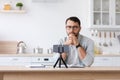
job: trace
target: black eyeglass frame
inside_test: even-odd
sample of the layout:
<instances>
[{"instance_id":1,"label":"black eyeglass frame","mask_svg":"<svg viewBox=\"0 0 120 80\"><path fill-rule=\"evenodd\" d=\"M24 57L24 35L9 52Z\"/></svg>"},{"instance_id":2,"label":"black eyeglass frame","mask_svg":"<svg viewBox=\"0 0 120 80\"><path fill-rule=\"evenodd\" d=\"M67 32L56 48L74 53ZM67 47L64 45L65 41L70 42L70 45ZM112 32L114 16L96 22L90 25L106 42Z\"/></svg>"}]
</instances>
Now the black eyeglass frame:
<instances>
[{"instance_id":1,"label":"black eyeglass frame","mask_svg":"<svg viewBox=\"0 0 120 80\"><path fill-rule=\"evenodd\" d=\"M67 30L71 29L75 30L81 27L77 26L66 26L66 29L69 29Z\"/></svg>"}]
</instances>

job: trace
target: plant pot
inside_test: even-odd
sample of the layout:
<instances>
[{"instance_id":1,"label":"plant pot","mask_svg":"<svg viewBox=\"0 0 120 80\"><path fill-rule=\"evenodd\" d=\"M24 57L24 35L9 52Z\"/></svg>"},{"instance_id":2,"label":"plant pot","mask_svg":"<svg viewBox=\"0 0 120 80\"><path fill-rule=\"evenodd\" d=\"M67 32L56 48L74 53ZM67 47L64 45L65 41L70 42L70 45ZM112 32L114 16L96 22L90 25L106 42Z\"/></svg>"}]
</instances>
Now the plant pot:
<instances>
[{"instance_id":1,"label":"plant pot","mask_svg":"<svg viewBox=\"0 0 120 80\"><path fill-rule=\"evenodd\" d=\"M19 7L19 10L22 10L22 7Z\"/></svg>"},{"instance_id":2,"label":"plant pot","mask_svg":"<svg viewBox=\"0 0 120 80\"><path fill-rule=\"evenodd\" d=\"M22 10L22 7L18 7L17 6L18 10Z\"/></svg>"}]
</instances>

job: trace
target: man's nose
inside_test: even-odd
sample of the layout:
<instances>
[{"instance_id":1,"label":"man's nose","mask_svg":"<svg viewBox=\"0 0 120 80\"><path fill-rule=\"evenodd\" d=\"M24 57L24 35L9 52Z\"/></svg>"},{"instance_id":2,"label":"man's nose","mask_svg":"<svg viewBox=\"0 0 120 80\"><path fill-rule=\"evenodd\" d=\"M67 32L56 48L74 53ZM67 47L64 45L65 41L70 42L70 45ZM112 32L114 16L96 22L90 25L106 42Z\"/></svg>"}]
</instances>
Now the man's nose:
<instances>
[{"instance_id":1,"label":"man's nose","mask_svg":"<svg viewBox=\"0 0 120 80\"><path fill-rule=\"evenodd\" d=\"M74 30L74 28L72 28L71 27L70 32L73 32Z\"/></svg>"}]
</instances>

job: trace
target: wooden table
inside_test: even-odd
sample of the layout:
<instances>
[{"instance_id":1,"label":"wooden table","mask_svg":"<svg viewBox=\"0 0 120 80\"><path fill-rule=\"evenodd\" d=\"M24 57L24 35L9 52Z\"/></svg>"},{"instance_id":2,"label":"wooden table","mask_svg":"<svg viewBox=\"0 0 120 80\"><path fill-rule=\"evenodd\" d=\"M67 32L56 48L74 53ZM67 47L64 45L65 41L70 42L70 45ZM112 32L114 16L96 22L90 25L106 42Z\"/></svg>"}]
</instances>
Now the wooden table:
<instances>
[{"instance_id":1,"label":"wooden table","mask_svg":"<svg viewBox=\"0 0 120 80\"><path fill-rule=\"evenodd\" d=\"M94 67L78 68L51 68L53 67L49 68L37 68L21 67L13 67L3 66L1 67L0 68L0 80L120 80L120 67Z\"/></svg>"}]
</instances>

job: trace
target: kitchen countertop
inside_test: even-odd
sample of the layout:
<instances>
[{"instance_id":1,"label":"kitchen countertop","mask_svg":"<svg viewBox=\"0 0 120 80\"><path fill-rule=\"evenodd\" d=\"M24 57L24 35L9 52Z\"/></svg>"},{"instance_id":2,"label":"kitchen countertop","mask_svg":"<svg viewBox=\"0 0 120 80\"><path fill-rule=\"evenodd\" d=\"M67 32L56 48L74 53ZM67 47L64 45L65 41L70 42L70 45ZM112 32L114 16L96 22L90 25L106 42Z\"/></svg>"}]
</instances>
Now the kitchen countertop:
<instances>
[{"instance_id":1,"label":"kitchen countertop","mask_svg":"<svg viewBox=\"0 0 120 80\"><path fill-rule=\"evenodd\" d=\"M36 68L22 67L18 66L20 67L6 66L0 66L0 80L120 80L120 67L94 67L78 68L55 68L51 67L47 68Z\"/></svg>"},{"instance_id":2,"label":"kitchen countertop","mask_svg":"<svg viewBox=\"0 0 120 80\"><path fill-rule=\"evenodd\" d=\"M7 56L5 57L9 56L13 57L11 56L18 57L22 57L25 56L23 57L31 56L29 57L36 56L40 57L38 56L42 57L46 56L50 56L50 57L55 55L57 53L51 54L46 54L44 53L40 54L28 53L23 54L25 53L21 54L23 53L19 54L0 54L0 57L5 56L3 57ZM103 57L103 56L108 57L120 57L120 54L114 54L116 55L110 54L103 55L99 54L94 55L96 56Z\"/></svg>"},{"instance_id":3,"label":"kitchen countertop","mask_svg":"<svg viewBox=\"0 0 120 80\"><path fill-rule=\"evenodd\" d=\"M55 54L40 54L28 53L23 54L25 53L21 54L23 53L19 54L0 54L0 57L4 56L5 57L9 56L10 58L10 56L13 57L13 56L16 57L28 57L37 56L40 57L38 56L42 57L46 56L50 56L50 57L54 55Z\"/></svg>"},{"instance_id":4,"label":"kitchen countertop","mask_svg":"<svg viewBox=\"0 0 120 80\"><path fill-rule=\"evenodd\" d=\"M99 66L95 67L91 67L79 68L54 68L51 66L52 67L42 68L34 68L19 66L20 67L16 66L18 67L12 66L0 66L0 72L35 72L33 71L38 72L107 72L105 71L110 72L120 72L120 67L97 67Z\"/></svg>"}]
</instances>

